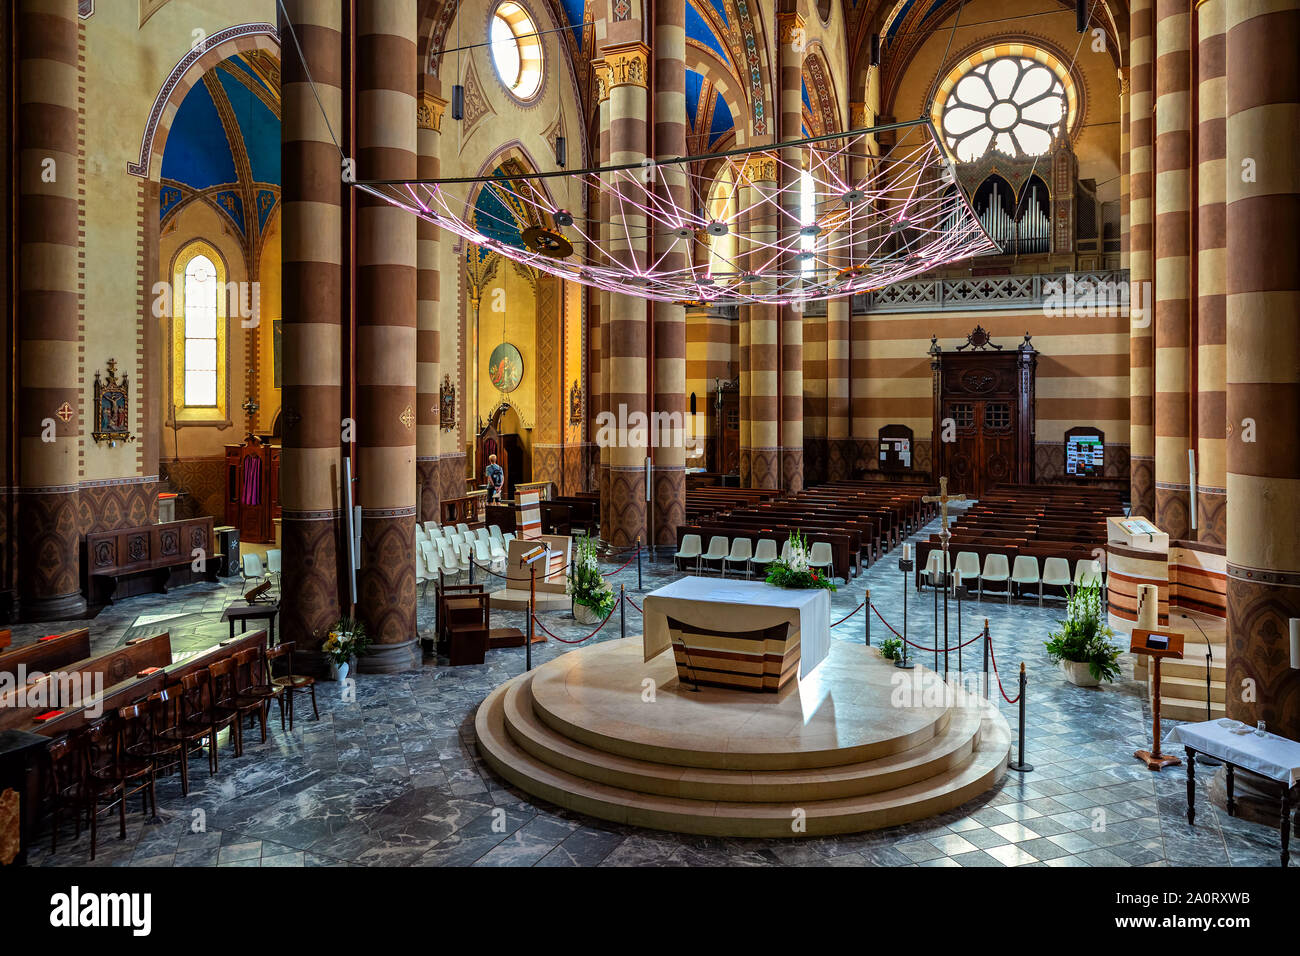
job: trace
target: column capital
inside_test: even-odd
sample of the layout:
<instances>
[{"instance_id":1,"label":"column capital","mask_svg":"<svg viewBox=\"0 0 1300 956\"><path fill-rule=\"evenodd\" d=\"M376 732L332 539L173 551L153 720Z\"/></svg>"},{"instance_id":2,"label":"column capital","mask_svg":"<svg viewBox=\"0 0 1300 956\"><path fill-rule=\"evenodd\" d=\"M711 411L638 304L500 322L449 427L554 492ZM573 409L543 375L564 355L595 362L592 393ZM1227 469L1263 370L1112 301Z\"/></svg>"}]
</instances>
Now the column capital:
<instances>
[{"instance_id":1,"label":"column capital","mask_svg":"<svg viewBox=\"0 0 1300 956\"><path fill-rule=\"evenodd\" d=\"M789 44L793 45L798 44L798 49L801 53L807 42L807 38L804 18L796 12L777 13L778 33L779 43L782 45Z\"/></svg>"},{"instance_id":2,"label":"column capital","mask_svg":"<svg viewBox=\"0 0 1300 956\"><path fill-rule=\"evenodd\" d=\"M867 106L865 102L850 102L849 106L850 110L850 124L853 129L862 129L867 127Z\"/></svg>"},{"instance_id":3,"label":"column capital","mask_svg":"<svg viewBox=\"0 0 1300 956\"><path fill-rule=\"evenodd\" d=\"M596 98L598 103L604 102L608 99L610 86L609 77L609 66L603 57L591 61L591 65L594 72L596 84Z\"/></svg>"},{"instance_id":4,"label":"column capital","mask_svg":"<svg viewBox=\"0 0 1300 956\"><path fill-rule=\"evenodd\" d=\"M1130 67L1121 67L1117 69L1117 75L1119 83L1119 92L1121 96L1127 95L1130 91Z\"/></svg>"},{"instance_id":5,"label":"column capital","mask_svg":"<svg viewBox=\"0 0 1300 956\"><path fill-rule=\"evenodd\" d=\"M760 152L751 154L747 157L742 174L742 178L752 184L762 182L774 183L778 180L777 167L777 158L775 152Z\"/></svg>"},{"instance_id":6,"label":"column capital","mask_svg":"<svg viewBox=\"0 0 1300 956\"><path fill-rule=\"evenodd\" d=\"M638 42L605 48L604 58L607 74L607 82L609 91L621 86L635 86L645 89L648 85L649 48L645 44Z\"/></svg>"},{"instance_id":7,"label":"column capital","mask_svg":"<svg viewBox=\"0 0 1300 956\"><path fill-rule=\"evenodd\" d=\"M420 92L417 102L417 128L440 132L442 119L449 101L429 92Z\"/></svg>"}]
</instances>

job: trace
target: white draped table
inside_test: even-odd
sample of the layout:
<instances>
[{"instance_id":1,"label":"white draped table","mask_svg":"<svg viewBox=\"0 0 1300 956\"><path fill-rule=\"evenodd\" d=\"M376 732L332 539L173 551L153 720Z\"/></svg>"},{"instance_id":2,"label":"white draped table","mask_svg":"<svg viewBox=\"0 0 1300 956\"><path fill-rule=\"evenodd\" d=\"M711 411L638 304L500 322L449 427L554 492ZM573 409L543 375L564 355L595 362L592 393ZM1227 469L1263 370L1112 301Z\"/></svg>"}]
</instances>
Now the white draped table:
<instances>
[{"instance_id":1,"label":"white draped table","mask_svg":"<svg viewBox=\"0 0 1300 956\"><path fill-rule=\"evenodd\" d=\"M668 617L696 626L716 631L752 634L777 625L788 624L792 635L798 637L800 658L799 677L804 678L827 656L830 646L829 624L830 610L829 591L822 589L783 589L761 582L687 576L649 593L644 600L644 660L648 661L672 646Z\"/></svg>"},{"instance_id":2,"label":"white draped table","mask_svg":"<svg viewBox=\"0 0 1300 956\"><path fill-rule=\"evenodd\" d=\"M1226 765L1227 807L1229 815L1235 815L1235 804L1233 792L1235 769L1242 769L1280 783L1282 787L1280 822L1282 866L1288 866L1291 823L1291 791L1300 780L1300 742L1268 733L1259 736L1253 730L1244 734L1235 734L1215 720L1178 725L1165 736L1164 744L1182 744L1187 751L1187 815L1189 824L1194 824L1195 753L1202 753L1219 759Z\"/></svg>"}]
</instances>

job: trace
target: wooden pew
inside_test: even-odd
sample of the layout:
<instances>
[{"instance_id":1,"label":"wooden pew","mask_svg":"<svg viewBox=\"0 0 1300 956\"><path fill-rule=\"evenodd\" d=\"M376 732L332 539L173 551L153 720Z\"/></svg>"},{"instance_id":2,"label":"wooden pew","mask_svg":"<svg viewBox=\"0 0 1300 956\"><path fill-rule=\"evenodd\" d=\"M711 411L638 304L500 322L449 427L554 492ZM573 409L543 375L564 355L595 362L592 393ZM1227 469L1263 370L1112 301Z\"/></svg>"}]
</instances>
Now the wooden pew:
<instances>
[{"instance_id":1,"label":"wooden pew","mask_svg":"<svg viewBox=\"0 0 1300 956\"><path fill-rule=\"evenodd\" d=\"M90 657L90 633L88 628L82 628L59 635L46 638L0 651L0 673L15 674L21 665L28 674L39 671L46 672Z\"/></svg>"},{"instance_id":2,"label":"wooden pew","mask_svg":"<svg viewBox=\"0 0 1300 956\"><path fill-rule=\"evenodd\" d=\"M91 605L111 604L114 598L146 593L164 593L170 588L200 580L214 582L221 557L214 547L212 516L87 534L84 545L85 591ZM206 557L199 557L200 571L193 570L196 549L200 549Z\"/></svg>"}]
</instances>

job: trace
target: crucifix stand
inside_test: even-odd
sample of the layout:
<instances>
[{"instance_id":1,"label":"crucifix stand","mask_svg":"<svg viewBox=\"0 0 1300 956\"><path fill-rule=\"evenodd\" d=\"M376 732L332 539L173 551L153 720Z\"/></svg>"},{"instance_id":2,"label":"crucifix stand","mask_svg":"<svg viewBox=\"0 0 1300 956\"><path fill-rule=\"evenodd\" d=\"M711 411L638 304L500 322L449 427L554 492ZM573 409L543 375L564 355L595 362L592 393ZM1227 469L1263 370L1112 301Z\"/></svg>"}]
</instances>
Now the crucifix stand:
<instances>
[{"instance_id":1,"label":"crucifix stand","mask_svg":"<svg viewBox=\"0 0 1300 956\"><path fill-rule=\"evenodd\" d=\"M935 496L924 496L921 500L925 503L936 503L940 505L941 521L941 540L943 560L939 570L935 574L934 587L942 586L944 590L943 624L944 646L944 675L946 681L948 673L948 588L951 577L951 567L949 551L950 534L948 518L948 503L968 500L965 494L949 495L947 491L948 477L943 475L939 480L939 494ZM936 657L938 644L938 623L936 614L935 632L936 636Z\"/></svg>"}]
</instances>

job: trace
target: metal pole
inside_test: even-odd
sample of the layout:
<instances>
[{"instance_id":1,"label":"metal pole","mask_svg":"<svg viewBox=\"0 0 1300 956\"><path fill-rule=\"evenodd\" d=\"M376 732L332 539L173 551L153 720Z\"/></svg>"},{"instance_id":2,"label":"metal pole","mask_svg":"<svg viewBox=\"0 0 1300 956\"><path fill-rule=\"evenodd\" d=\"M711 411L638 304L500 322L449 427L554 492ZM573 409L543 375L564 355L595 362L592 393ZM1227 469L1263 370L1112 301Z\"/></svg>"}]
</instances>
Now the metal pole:
<instances>
[{"instance_id":1,"label":"metal pole","mask_svg":"<svg viewBox=\"0 0 1300 956\"><path fill-rule=\"evenodd\" d=\"M1009 764L1009 769L1023 773L1029 772L1034 769L1032 765L1026 763L1024 759L1025 741L1025 717L1027 677L1023 660L1020 665L1019 686L1019 713L1017 762Z\"/></svg>"},{"instance_id":2,"label":"metal pole","mask_svg":"<svg viewBox=\"0 0 1300 956\"><path fill-rule=\"evenodd\" d=\"M988 700L989 692L989 654L990 650L988 620L985 618L983 633L983 672L984 692L986 701Z\"/></svg>"},{"instance_id":3,"label":"metal pole","mask_svg":"<svg viewBox=\"0 0 1300 956\"><path fill-rule=\"evenodd\" d=\"M474 570L476 562L473 554L471 553L469 557L468 581L471 586L475 583L474 578Z\"/></svg>"},{"instance_id":4,"label":"metal pole","mask_svg":"<svg viewBox=\"0 0 1300 956\"><path fill-rule=\"evenodd\" d=\"M963 642L962 623L962 592L964 588L964 578L959 574L956 579L958 638L958 668L959 672L964 673L962 661L962 646Z\"/></svg>"},{"instance_id":5,"label":"metal pole","mask_svg":"<svg viewBox=\"0 0 1300 956\"><path fill-rule=\"evenodd\" d=\"M627 635L626 628L626 605L625 586L620 583L620 626L621 638L625 639Z\"/></svg>"},{"instance_id":6,"label":"metal pole","mask_svg":"<svg viewBox=\"0 0 1300 956\"><path fill-rule=\"evenodd\" d=\"M908 660L908 646L907 642L908 624L908 604L907 600L909 584L908 577L914 566L913 560L909 559L899 558L899 566L902 577L903 603L903 621L904 629L902 635L902 654L901 659L895 661L895 666L909 670L916 665Z\"/></svg>"},{"instance_id":7,"label":"metal pole","mask_svg":"<svg viewBox=\"0 0 1300 956\"><path fill-rule=\"evenodd\" d=\"M948 568L948 553L945 547L944 554L944 567L943 578L944 584L943 595L943 641L944 663L944 676L946 682L948 678L949 646L949 635L948 604L952 578L951 572Z\"/></svg>"},{"instance_id":8,"label":"metal pole","mask_svg":"<svg viewBox=\"0 0 1300 956\"><path fill-rule=\"evenodd\" d=\"M933 628L934 636L934 669L937 674L939 667L938 659L939 651L939 584L940 572L935 571L931 579L931 583L933 592L934 606Z\"/></svg>"},{"instance_id":9,"label":"metal pole","mask_svg":"<svg viewBox=\"0 0 1300 956\"><path fill-rule=\"evenodd\" d=\"M867 647L871 646L870 615L870 591L869 587L866 591L863 608L864 612L864 625L865 643Z\"/></svg>"},{"instance_id":10,"label":"metal pole","mask_svg":"<svg viewBox=\"0 0 1300 956\"><path fill-rule=\"evenodd\" d=\"M528 623L526 638L526 670L531 671L532 658L531 654L534 632L536 563L530 565L530 589Z\"/></svg>"},{"instance_id":11,"label":"metal pole","mask_svg":"<svg viewBox=\"0 0 1300 956\"><path fill-rule=\"evenodd\" d=\"M641 540L638 536L637 543L637 556L638 592L643 591L642 574L642 555Z\"/></svg>"}]
</instances>

